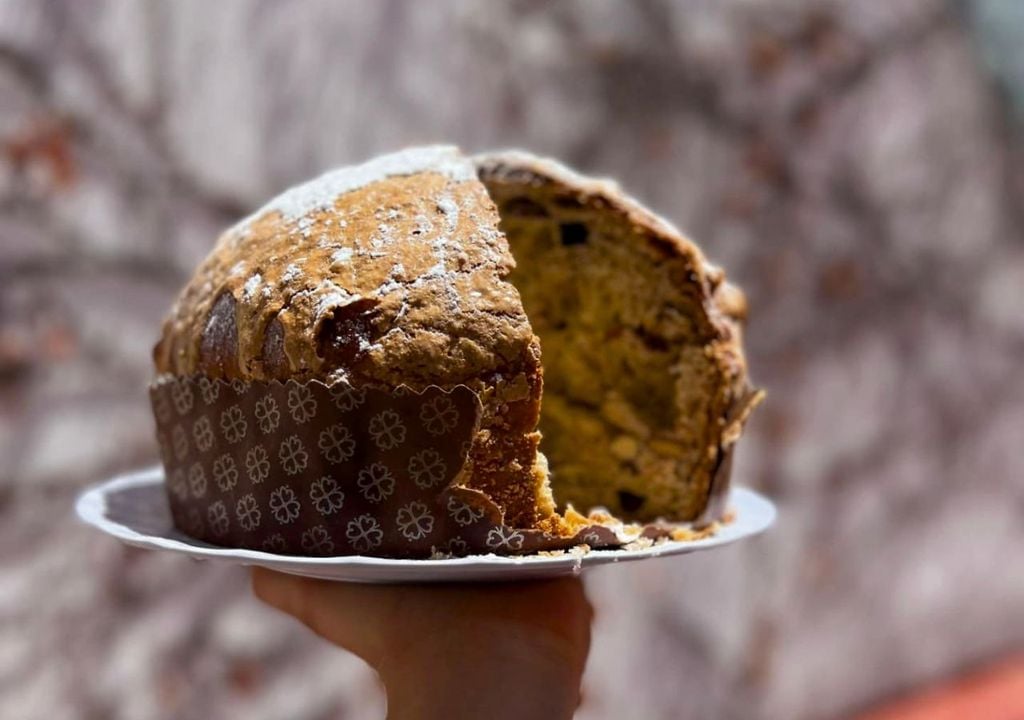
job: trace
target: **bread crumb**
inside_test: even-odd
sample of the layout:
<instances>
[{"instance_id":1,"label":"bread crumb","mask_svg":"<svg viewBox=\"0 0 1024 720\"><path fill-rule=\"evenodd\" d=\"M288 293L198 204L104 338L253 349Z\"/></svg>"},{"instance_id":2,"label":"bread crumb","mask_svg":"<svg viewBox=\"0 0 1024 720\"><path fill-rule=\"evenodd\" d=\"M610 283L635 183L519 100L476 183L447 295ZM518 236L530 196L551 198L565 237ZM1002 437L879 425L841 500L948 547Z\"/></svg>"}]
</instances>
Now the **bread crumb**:
<instances>
[{"instance_id":1,"label":"bread crumb","mask_svg":"<svg viewBox=\"0 0 1024 720\"><path fill-rule=\"evenodd\" d=\"M623 546L622 549L632 551L646 549L651 547L655 544L652 539L645 537L640 537L635 540Z\"/></svg>"},{"instance_id":2,"label":"bread crumb","mask_svg":"<svg viewBox=\"0 0 1024 720\"><path fill-rule=\"evenodd\" d=\"M628 435L618 435L612 442L610 447L613 454L621 460L631 460L635 458L639 450L638 442L632 437Z\"/></svg>"}]
</instances>

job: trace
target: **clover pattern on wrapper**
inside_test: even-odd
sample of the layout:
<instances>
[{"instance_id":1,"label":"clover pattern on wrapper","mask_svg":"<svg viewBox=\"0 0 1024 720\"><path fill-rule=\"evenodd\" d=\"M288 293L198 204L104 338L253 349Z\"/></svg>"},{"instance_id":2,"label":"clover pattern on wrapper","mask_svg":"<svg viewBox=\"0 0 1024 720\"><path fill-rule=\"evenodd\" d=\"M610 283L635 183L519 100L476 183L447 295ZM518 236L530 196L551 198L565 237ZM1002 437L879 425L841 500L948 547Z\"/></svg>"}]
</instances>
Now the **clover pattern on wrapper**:
<instances>
[{"instance_id":1,"label":"clover pattern on wrapper","mask_svg":"<svg viewBox=\"0 0 1024 720\"><path fill-rule=\"evenodd\" d=\"M164 377L153 383L150 390L165 473L167 497L175 527L190 536L212 544L295 555L327 556L354 555L407 558L478 554L524 554L586 545L593 549L618 547L638 537L668 537L679 527L651 525L624 531L621 524L584 526L571 537L559 537L537 530L504 526L497 506L482 492L460 486L459 479L466 467L470 439L479 427L481 406L475 392L462 385L448 391L434 386L421 392L352 387L342 380L329 386L319 381L232 383L200 377Z\"/></svg>"},{"instance_id":2,"label":"clover pattern on wrapper","mask_svg":"<svg viewBox=\"0 0 1024 720\"><path fill-rule=\"evenodd\" d=\"M455 147L414 148L328 173L283 193L251 218L224 232L171 309L154 352L157 374L153 399L175 524L225 547L253 548L267 543L267 523L277 523L286 553L328 555L373 552L385 557L420 558L447 552L521 554L583 545L598 548L706 531L724 518L732 450L747 417L763 396L747 380L740 330L746 311L742 295L690 240L605 181L582 177L556 163L518 152L466 157ZM517 274L517 259L538 271Z\"/></svg>"},{"instance_id":3,"label":"clover pattern on wrapper","mask_svg":"<svg viewBox=\"0 0 1024 720\"><path fill-rule=\"evenodd\" d=\"M671 537L680 527L650 524L637 533L618 533L598 525L581 529L570 538L501 525L499 509L481 492L458 486L456 480L466 463L472 435L478 428L480 406L473 391L461 386L452 394L435 387L423 393L331 387L315 382L231 383L235 395L222 395L216 381L200 378L163 379L152 386L152 397L167 480L165 487L175 525L184 533L213 544L288 554L324 556L359 554L412 558L477 554L524 554L583 545L593 548L617 547L642 535L647 539ZM278 406L286 400L293 423L282 424Z\"/></svg>"}]
</instances>

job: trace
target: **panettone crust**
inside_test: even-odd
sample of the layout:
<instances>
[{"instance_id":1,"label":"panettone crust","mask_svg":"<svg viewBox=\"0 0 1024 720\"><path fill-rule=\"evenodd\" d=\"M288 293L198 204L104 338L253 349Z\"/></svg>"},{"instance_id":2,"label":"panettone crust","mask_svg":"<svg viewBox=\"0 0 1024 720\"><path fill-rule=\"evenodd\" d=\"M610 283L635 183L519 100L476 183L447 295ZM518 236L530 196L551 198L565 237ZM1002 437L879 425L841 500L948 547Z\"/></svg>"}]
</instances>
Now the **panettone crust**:
<instances>
[{"instance_id":1,"label":"panettone crust","mask_svg":"<svg viewBox=\"0 0 1024 720\"><path fill-rule=\"evenodd\" d=\"M248 380L315 379L390 388L467 385L477 393L485 410L470 450L464 484L487 493L502 511L504 523L565 534L571 529L556 511L547 482L546 460L538 451L542 385L541 346L513 280L520 281L529 311L544 289L528 280L532 270L524 255L518 271L498 214L500 207L515 251L531 202L559 224L585 224L590 232L619 239L648 266L656 267L685 300L687 333L653 341L670 343L670 356L692 374L690 387L679 376L677 362L651 382L673 388L676 406L667 429L624 432L572 410L573 394L559 387L545 400L551 411L554 455L566 459L574 441L583 454L591 443L624 446L623 436L654 448L650 463L623 464L625 484L580 481L590 465L554 467L555 483L565 477L565 498L578 507L599 503L632 520L704 518L727 483L729 451L749 410L760 397L748 389L739 325L746 312L742 295L675 229L621 194L613 185L584 178L554 164L521 153L467 158L452 148L421 148L327 175L287 193L225 233L185 287L165 323L153 356L158 374ZM668 445L680 439L698 448L700 459L677 457ZM640 508L621 501L644 493L651 499ZM611 336L605 346L621 354L624 346ZM567 370L552 374L562 384Z\"/></svg>"},{"instance_id":2,"label":"panettone crust","mask_svg":"<svg viewBox=\"0 0 1024 720\"><path fill-rule=\"evenodd\" d=\"M427 148L385 158L319 178L276 201L222 235L173 308L154 353L158 373L244 380L342 378L356 385L421 388L465 384L480 394L485 413L470 455L469 486L483 488L505 513L507 523L530 528L542 524L554 509L537 464L537 424L542 381L538 345L515 289L505 278L515 263L498 228L497 212L471 162L451 148ZM341 188L334 196L324 187Z\"/></svg>"}]
</instances>

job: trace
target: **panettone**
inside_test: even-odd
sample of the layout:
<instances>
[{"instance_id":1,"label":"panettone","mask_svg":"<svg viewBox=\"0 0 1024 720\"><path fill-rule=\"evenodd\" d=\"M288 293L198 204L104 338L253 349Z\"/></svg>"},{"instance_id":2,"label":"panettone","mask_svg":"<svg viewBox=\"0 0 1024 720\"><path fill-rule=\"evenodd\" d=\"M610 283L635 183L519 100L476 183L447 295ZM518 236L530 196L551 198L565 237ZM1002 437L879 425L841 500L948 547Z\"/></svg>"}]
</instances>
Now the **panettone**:
<instances>
[{"instance_id":1,"label":"panettone","mask_svg":"<svg viewBox=\"0 0 1024 720\"><path fill-rule=\"evenodd\" d=\"M467 158L451 147L427 147L386 156L355 167L335 171L286 192L223 234L183 291L165 323L154 353L158 382L177 378L251 385L317 383L398 393L467 388L479 399L479 416L453 484L473 490L494 504L502 526L570 537L584 520L565 506L585 511L600 505L627 522L717 520L728 483L730 453L748 413L760 396L748 387L739 326L745 314L744 296L677 231L605 182L584 178L552 162L516 152ZM413 482L398 472L397 484Z\"/></svg>"}]
</instances>

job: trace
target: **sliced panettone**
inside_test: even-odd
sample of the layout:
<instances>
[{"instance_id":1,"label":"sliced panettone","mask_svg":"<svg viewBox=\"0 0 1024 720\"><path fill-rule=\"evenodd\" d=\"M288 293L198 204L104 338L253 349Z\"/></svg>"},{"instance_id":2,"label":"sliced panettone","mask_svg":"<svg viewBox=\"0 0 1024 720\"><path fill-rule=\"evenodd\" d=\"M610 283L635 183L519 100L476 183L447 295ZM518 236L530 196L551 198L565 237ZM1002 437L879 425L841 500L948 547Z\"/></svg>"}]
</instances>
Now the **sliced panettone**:
<instances>
[{"instance_id":1,"label":"sliced panettone","mask_svg":"<svg viewBox=\"0 0 1024 720\"><path fill-rule=\"evenodd\" d=\"M721 497L727 485L729 451L749 410L761 396L749 389L741 342L740 321L746 309L741 291L725 283L723 271L707 263L699 249L666 222L623 194L614 183L586 178L557 163L518 151L476 157L481 177L496 205L517 266L509 278L519 291L534 332L541 338L545 382L541 428L557 501L585 509L600 504L625 519L647 521L660 517L688 520L716 514L712 497Z\"/></svg>"},{"instance_id":2,"label":"sliced panettone","mask_svg":"<svg viewBox=\"0 0 1024 720\"><path fill-rule=\"evenodd\" d=\"M167 319L154 353L158 378L198 378L263 383L279 381L319 382L389 390L469 387L480 400L479 424L465 451L466 464L453 482L481 492L498 508L503 525L567 536L577 531L583 518L558 512L555 501L584 511L600 504L629 521L715 519L728 478L729 452L757 395L748 388L739 325L744 309L742 295L680 234L607 183L586 179L553 163L516 152L468 159L451 147L427 147L402 152L329 173L283 194L224 234L183 291Z\"/></svg>"}]
</instances>

